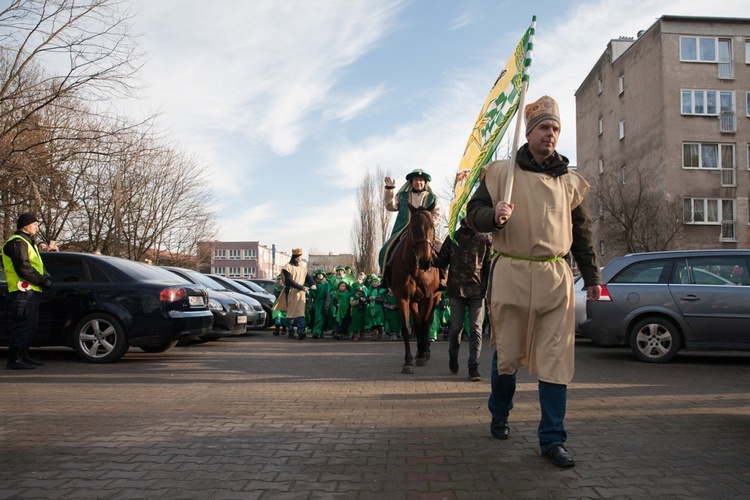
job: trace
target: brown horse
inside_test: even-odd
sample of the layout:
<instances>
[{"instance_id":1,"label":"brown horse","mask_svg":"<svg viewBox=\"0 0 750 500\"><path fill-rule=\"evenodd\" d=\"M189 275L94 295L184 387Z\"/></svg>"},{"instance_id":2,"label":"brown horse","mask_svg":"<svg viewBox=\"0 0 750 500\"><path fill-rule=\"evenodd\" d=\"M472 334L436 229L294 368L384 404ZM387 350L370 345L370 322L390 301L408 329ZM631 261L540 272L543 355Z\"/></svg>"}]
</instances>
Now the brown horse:
<instances>
[{"instance_id":1,"label":"brown horse","mask_svg":"<svg viewBox=\"0 0 750 500\"><path fill-rule=\"evenodd\" d=\"M401 321L401 331L405 346L405 362L401 373L413 374L412 356L410 345L411 328L409 319L412 319L417 345L416 366L424 366L430 356L429 330L432 322L435 309L442 295L438 290L439 284L439 270L431 265L435 233L432 218L434 204L427 208L414 208L409 206L411 217L398 244L393 250L390 278L391 288L396 299Z\"/></svg>"}]
</instances>

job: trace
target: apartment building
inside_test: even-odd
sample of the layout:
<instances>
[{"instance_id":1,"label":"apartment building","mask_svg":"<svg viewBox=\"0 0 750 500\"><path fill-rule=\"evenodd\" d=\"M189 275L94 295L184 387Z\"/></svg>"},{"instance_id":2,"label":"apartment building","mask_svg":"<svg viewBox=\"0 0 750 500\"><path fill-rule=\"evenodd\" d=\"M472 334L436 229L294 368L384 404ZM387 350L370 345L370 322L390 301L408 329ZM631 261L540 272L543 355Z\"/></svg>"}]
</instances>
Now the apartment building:
<instances>
[{"instance_id":1,"label":"apartment building","mask_svg":"<svg viewBox=\"0 0 750 500\"><path fill-rule=\"evenodd\" d=\"M210 268L205 270L211 273L236 278L274 279L281 272L281 268L288 263L291 257L290 253L276 250L275 245L269 246L261 245L258 241L242 242L225 242L217 241L201 243L199 247L205 254L210 255Z\"/></svg>"},{"instance_id":2,"label":"apartment building","mask_svg":"<svg viewBox=\"0 0 750 500\"><path fill-rule=\"evenodd\" d=\"M627 183L629 174L636 167L648 174L648 185L681 208L681 249L750 247L750 93L750 19L723 17L693 17L664 15L635 38L613 39L576 92L577 168L589 180L608 176L616 182ZM609 245L600 218L592 226L603 264L624 252ZM588 201L593 215L603 214L593 191Z\"/></svg>"}]
</instances>

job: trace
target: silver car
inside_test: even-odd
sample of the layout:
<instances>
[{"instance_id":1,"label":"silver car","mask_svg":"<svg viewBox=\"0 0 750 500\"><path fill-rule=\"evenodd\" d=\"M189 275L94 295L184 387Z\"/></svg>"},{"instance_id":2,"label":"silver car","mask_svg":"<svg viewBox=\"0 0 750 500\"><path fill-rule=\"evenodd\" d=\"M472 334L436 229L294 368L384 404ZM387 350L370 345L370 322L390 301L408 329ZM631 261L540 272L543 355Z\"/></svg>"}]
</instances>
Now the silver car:
<instances>
[{"instance_id":1,"label":"silver car","mask_svg":"<svg viewBox=\"0 0 750 500\"><path fill-rule=\"evenodd\" d=\"M580 326L581 335L600 345L628 345L640 361L663 363L671 361L680 349L699 350L750 350L750 250L691 250L632 254L614 259L602 270L602 294L600 300L587 302L587 318Z\"/></svg>"}]
</instances>

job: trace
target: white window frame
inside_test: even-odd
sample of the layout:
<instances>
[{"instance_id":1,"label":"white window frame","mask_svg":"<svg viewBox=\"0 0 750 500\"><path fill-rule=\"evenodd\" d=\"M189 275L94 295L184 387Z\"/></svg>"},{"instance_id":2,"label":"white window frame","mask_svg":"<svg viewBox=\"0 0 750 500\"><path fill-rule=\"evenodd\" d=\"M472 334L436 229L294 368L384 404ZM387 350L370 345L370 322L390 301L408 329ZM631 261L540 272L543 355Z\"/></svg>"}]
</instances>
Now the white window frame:
<instances>
[{"instance_id":1,"label":"white window frame","mask_svg":"<svg viewBox=\"0 0 750 500\"><path fill-rule=\"evenodd\" d=\"M245 267L243 270L243 276L248 276L254 278L256 275L256 267Z\"/></svg>"},{"instance_id":2,"label":"white window frame","mask_svg":"<svg viewBox=\"0 0 750 500\"><path fill-rule=\"evenodd\" d=\"M214 259L217 260L225 260L226 258L226 253L225 249L215 249L214 252Z\"/></svg>"},{"instance_id":3,"label":"white window frame","mask_svg":"<svg viewBox=\"0 0 750 500\"><path fill-rule=\"evenodd\" d=\"M749 117L750 117L750 92L746 92L746 116Z\"/></svg>"},{"instance_id":4,"label":"white window frame","mask_svg":"<svg viewBox=\"0 0 750 500\"><path fill-rule=\"evenodd\" d=\"M684 142L682 150L682 163L683 169L690 170L706 170L715 171L723 169L730 169L735 168L736 162L736 152L734 143L706 143ZM686 166L685 150L685 146L698 146L697 156L698 160L698 167ZM717 163L716 167L704 166L704 147L716 147ZM731 148L732 165L723 165L723 152L725 148Z\"/></svg>"},{"instance_id":5,"label":"white window frame","mask_svg":"<svg viewBox=\"0 0 750 500\"><path fill-rule=\"evenodd\" d=\"M620 140L624 139L625 135L625 121L621 121L619 122L618 131L618 136L619 140Z\"/></svg>"},{"instance_id":6,"label":"white window frame","mask_svg":"<svg viewBox=\"0 0 750 500\"><path fill-rule=\"evenodd\" d=\"M626 165L622 165L620 171L620 176L621 184L624 185L627 183L627 167Z\"/></svg>"},{"instance_id":7,"label":"white window frame","mask_svg":"<svg viewBox=\"0 0 750 500\"><path fill-rule=\"evenodd\" d=\"M745 42L745 62L746 64L750 64L750 39L746 39Z\"/></svg>"},{"instance_id":8,"label":"white window frame","mask_svg":"<svg viewBox=\"0 0 750 500\"><path fill-rule=\"evenodd\" d=\"M618 79L618 95L622 95L624 92L624 75L620 75Z\"/></svg>"},{"instance_id":9,"label":"white window frame","mask_svg":"<svg viewBox=\"0 0 750 500\"><path fill-rule=\"evenodd\" d=\"M712 198L699 198L687 197L683 199L683 216L685 225L721 225L725 221L736 221L736 204L734 199ZM732 203L732 219L724 219L723 215L725 204ZM699 212L696 208L700 204L704 220L695 221L695 214ZM688 203L690 206L690 218L687 217L688 207ZM712 220L707 220L711 217L715 218Z\"/></svg>"},{"instance_id":10,"label":"white window frame","mask_svg":"<svg viewBox=\"0 0 750 500\"><path fill-rule=\"evenodd\" d=\"M212 274L222 275L223 276L225 272L225 268L223 267L212 267Z\"/></svg>"},{"instance_id":11,"label":"white window frame","mask_svg":"<svg viewBox=\"0 0 750 500\"><path fill-rule=\"evenodd\" d=\"M735 107L734 91L728 91L708 89L680 89L680 106L682 115L709 116L719 116L723 111L735 112ZM722 108L722 97L728 94L731 98L731 109L726 110ZM713 112L709 112L708 100L710 96L713 96L713 104L715 108ZM701 100L702 112L696 112L696 100ZM686 105L687 103L686 94L690 95L689 108L686 112ZM699 95L699 99L695 98Z\"/></svg>"},{"instance_id":12,"label":"white window frame","mask_svg":"<svg viewBox=\"0 0 750 500\"><path fill-rule=\"evenodd\" d=\"M228 249L228 260L240 260L241 258L241 250L239 249Z\"/></svg>"},{"instance_id":13,"label":"white window frame","mask_svg":"<svg viewBox=\"0 0 750 500\"><path fill-rule=\"evenodd\" d=\"M245 260L257 260L257 258L256 249L245 249L243 253L244 259Z\"/></svg>"},{"instance_id":14,"label":"white window frame","mask_svg":"<svg viewBox=\"0 0 750 500\"><path fill-rule=\"evenodd\" d=\"M599 118L598 123L598 134L600 137L603 133L603 118Z\"/></svg>"},{"instance_id":15,"label":"white window frame","mask_svg":"<svg viewBox=\"0 0 750 500\"><path fill-rule=\"evenodd\" d=\"M601 95L601 94L603 90L603 85L602 80L600 77L597 81L597 95Z\"/></svg>"},{"instance_id":16,"label":"white window frame","mask_svg":"<svg viewBox=\"0 0 750 500\"><path fill-rule=\"evenodd\" d=\"M681 36L680 35L679 50L680 62L697 63L715 63L719 62L719 56L718 37ZM701 56L701 41L705 42L712 41L713 51L713 59L703 59ZM686 58L683 50L684 44L688 44L688 40L693 40L694 44L695 58Z\"/></svg>"},{"instance_id":17,"label":"white window frame","mask_svg":"<svg viewBox=\"0 0 750 500\"><path fill-rule=\"evenodd\" d=\"M598 169L599 175L602 175L604 172L604 164L602 159L599 159L598 162ZM748 145L750 151L750 144L749 146ZM749 164L749 170L750 168L750 163ZM750 162L750 158L749 161Z\"/></svg>"}]
</instances>

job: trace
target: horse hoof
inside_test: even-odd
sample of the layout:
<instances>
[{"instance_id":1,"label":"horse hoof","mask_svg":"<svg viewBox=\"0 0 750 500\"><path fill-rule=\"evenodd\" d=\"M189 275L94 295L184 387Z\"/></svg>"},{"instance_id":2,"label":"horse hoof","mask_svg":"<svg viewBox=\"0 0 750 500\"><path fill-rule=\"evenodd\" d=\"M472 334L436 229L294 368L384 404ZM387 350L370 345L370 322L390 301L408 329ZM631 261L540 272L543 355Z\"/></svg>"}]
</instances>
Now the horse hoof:
<instances>
[{"instance_id":1,"label":"horse hoof","mask_svg":"<svg viewBox=\"0 0 750 500\"><path fill-rule=\"evenodd\" d=\"M427 359L425 358L416 358L415 362L417 366L425 366L427 362Z\"/></svg>"},{"instance_id":2,"label":"horse hoof","mask_svg":"<svg viewBox=\"0 0 750 500\"><path fill-rule=\"evenodd\" d=\"M404 365L402 369L402 374L413 374L414 372L413 366L411 365Z\"/></svg>"}]
</instances>

